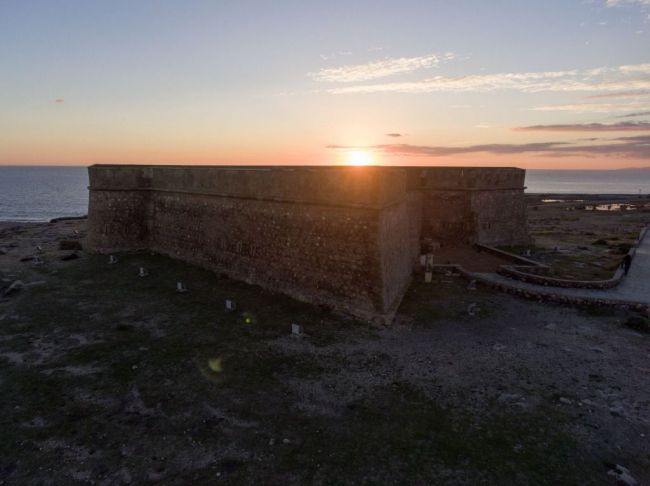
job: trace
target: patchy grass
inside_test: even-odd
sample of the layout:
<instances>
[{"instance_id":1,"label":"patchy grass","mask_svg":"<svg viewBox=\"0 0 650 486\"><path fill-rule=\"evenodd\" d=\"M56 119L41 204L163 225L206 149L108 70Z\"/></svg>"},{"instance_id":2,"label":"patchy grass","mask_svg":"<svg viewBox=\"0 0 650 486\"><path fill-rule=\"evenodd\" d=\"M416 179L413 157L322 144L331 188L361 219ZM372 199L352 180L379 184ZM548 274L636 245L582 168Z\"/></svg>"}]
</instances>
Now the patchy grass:
<instances>
[{"instance_id":1,"label":"patchy grass","mask_svg":"<svg viewBox=\"0 0 650 486\"><path fill-rule=\"evenodd\" d=\"M625 254L634 244L642 228L650 222L650 212L642 210L634 211L596 211L584 209L584 203L568 203L534 206L536 210L528 212L529 232L536 242L531 257L550 266L550 276L581 280L599 280L611 278ZM567 207L577 208L567 212Z\"/></svg>"},{"instance_id":2,"label":"patchy grass","mask_svg":"<svg viewBox=\"0 0 650 486\"><path fill-rule=\"evenodd\" d=\"M493 398L482 399L477 413L474 392L463 384L456 366L467 363L447 349L426 353L439 360L430 369L449 366L451 381L438 383L436 375L414 380L401 372L409 355L408 333L391 335L396 341L387 344L385 332L315 307L160 256L120 254L118 265L107 265L105 256L85 256L54 271L48 265L30 270L48 282L0 303L0 430L0 479L9 484L157 483L302 484L586 484L602 482L601 456L592 454L570 433L575 415L555 405L556 396L523 409L507 407ZM502 311L503 300L490 289L468 290L466 280L437 274L433 283L414 282L399 311L413 319L416 331L425 334L449 328L477 334L472 346L485 342L490 356L505 352L493 344L505 331L490 328ZM537 379L535 366L513 365L517 387ZM289 336L292 321L304 325L308 336L300 341ZM237 312L225 311L225 298L237 302ZM175 292L176 281L186 282L188 293ZM466 312L471 302L481 310L473 317ZM146 279L136 276L141 265L151 274ZM510 360L493 357L505 369Z\"/></svg>"}]
</instances>

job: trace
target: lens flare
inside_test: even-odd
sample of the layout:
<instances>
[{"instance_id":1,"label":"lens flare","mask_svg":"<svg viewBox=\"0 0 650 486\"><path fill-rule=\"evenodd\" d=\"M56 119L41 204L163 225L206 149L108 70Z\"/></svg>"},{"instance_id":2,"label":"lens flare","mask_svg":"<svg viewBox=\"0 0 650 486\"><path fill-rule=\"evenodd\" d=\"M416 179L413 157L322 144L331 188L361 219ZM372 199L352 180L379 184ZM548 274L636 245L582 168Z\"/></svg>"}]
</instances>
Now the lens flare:
<instances>
[{"instance_id":1,"label":"lens flare","mask_svg":"<svg viewBox=\"0 0 650 486\"><path fill-rule=\"evenodd\" d=\"M222 364L222 359L220 358L213 358L208 360L208 366L210 370L216 373L220 373L223 371Z\"/></svg>"}]
</instances>

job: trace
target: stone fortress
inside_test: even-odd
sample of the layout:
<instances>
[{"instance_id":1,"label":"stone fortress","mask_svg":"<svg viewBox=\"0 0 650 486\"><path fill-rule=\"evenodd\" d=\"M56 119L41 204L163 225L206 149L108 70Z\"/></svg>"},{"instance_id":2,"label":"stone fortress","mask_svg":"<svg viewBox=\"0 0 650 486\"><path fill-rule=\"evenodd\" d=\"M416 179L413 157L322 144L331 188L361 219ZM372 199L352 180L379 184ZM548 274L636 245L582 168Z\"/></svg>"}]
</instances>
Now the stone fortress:
<instances>
[{"instance_id":1,"label":"stone fortress","mask_svg":"<svg viewBox=\"0 0 650 486\"><path fill-rule=\"evenodd\" d=\"M90 186L87 251L103 253L142 250L168 255L304 301L323 305L373 322L390 322L418 265L420 255L440 245L476 244L505 245L528 243L524 194L524 170L518 168L341 166L152 166L96 165L89 168Z\"/></svg>"}]
</instances>

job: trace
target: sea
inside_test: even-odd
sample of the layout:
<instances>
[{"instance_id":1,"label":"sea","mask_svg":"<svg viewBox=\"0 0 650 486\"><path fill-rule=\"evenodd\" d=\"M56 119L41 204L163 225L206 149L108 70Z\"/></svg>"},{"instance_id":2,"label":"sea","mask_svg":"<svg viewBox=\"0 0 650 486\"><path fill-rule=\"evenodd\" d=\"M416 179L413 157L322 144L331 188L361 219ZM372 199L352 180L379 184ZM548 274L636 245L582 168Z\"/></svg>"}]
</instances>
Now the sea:
<instances>
[{"instance_id":1,"label":"sea","mask_svg":"<svg viewBox=\"0 0 650 486\"><path fill-rule=\"evenodd\" d=\"M60 217L75 217L87 214L88 200L88 176L86 167L36 167L0 166L0 221L33 222L41 222ZM650 169L625 169L618 170L527 170L525 184L527 193L570 194L605 194L646 195L650 194Z\"/></svg>"}]
</instances>

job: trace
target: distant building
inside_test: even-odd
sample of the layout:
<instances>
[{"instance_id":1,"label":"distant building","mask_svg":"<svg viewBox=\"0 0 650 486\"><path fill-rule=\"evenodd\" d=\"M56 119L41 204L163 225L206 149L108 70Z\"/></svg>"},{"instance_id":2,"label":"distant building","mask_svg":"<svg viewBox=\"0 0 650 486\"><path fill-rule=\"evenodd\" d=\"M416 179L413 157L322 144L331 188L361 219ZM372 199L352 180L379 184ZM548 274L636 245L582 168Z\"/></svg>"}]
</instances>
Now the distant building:
<instances>
[{"instance_id":1,"label":"distant building","mask_svg":"<svg viewBox=\"0 0 650 486\"><path fill-rule=\"evenodd\" d=\"M91 252L112 252L145 249L174 257L308 302L325 305L370 321L390 321L408 286L419 255L435 247L460 244L514 245L528 242L524 196L524 170L515 168L435 167L310 167L144 166L98 165L90 167L89 231L85 247Z\"/></svg>"}]
</instances>

